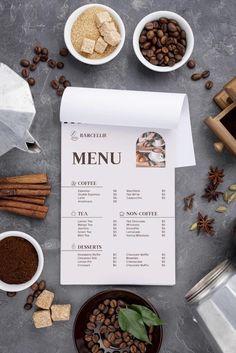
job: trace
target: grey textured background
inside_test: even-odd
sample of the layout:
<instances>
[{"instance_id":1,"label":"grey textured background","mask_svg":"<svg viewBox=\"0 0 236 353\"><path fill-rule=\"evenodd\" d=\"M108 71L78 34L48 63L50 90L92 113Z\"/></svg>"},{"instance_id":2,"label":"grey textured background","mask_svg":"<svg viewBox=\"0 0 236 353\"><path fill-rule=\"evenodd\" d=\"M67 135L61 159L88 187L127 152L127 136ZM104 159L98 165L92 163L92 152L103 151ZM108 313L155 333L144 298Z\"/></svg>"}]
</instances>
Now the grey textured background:
<instances>
[{"instance_id":1,"label":"grey textured background","mask_svg":"<svg viewBox=\"0 0 236 353\"><path fill-rule=\"evenodd\" d=\"M226 152L220 156L215 153L212 146L215 138L211 132L203 123L203 119L210 114L214 115L218 111L211 99L235 73L236 27L235 22L236 4L235 0L131 0L127 1L115 0L104 0L103 3L109 5L119 12L125 23L127 34L125 46L119 56L112 62L100 67L90 67L79 63L71 57L66 58L64 73L74 86L185 92L189 95L193 133L197 163L197 167L177 169L176 174L176 210L177 284L174 288L160 287L137 287L131 289L148 297L158 309L162 317L167 323L164 330L164 340L161 353L213 353L197 325L193 323L183 296L187 290L206 273L233 251L230 237L235 216L236 204L224 215L215 213L216 203L209 204L200 197L206 182L206 176L209 165L218 165L226 170L225 187L236 182L235 158ZM41 64L35 74L37 85L32 89L35 99L37 114L31 130L42 146L43 152L39 155L32 155L13 150L0 159L0 175L10 175L37 172L47 172L54 190L48 200L50 208L46 221L34 221L7 214L0 214L0 232L15 229L30 233L39 241L43 248L45 256L45 264L43 276L47 281L48 288L56 292L57 302L72 303L73 314L70 322L55 324L52 328L39 330L34 329L31 320L32 312L25 312L23 306L27 292L20 293L13 299L6 297L5 293L0 292L0 353L73 353L72 328L75 314L85 300L105 287L84 287L76 286L64 287L59 285L60 211L60 148L59 99L50 87L50 80L60 74L48 68L46 64ZM90 1L60 0L23 0L0 0L0 60L19 72L19 59L25 57L32 58L32 45L40 44L49 48L53 58L57 58L58 49L63 46L63 29L66 19L73 10ZM175 72L167 74L156 74L143 67L137 60L132 49L132 35L137 22L145 15L156 10L171 10L183 15L192 27L195 37L194 55L198 64L197 70L210 69L214 87L210 93L204 89L204 81L194 82L190 80L191 71L185 67ZM217 235L213 238L189 232L188 228L195 221L198 209L216 218ZM182 198L193 191L197 194L195 205L191 212L185 213L182 208Z\"/></svg>"}]
</instances>

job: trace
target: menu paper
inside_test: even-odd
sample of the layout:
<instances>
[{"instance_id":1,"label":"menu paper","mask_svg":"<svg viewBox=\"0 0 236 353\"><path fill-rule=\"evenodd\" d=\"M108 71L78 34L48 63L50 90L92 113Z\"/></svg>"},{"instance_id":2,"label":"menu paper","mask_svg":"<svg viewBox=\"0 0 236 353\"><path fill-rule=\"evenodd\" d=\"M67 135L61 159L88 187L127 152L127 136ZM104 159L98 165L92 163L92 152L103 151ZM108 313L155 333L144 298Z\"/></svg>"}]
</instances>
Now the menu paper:
<instances>
[{"instance_id":1,"label":"menu paper","mask_svg":"<svg viewBox=\"0 0 236 353\"><path fill-rule=\"evenodd\" d=\"M189 136L188 157L176 160L177 141L179 137L178 124L184 120L185 136L187 132L187 126L190 126L187 99L185 95L145 92L105 90L77 88L66 89L62 100L61 111L62 133L62 143L61 210L61 284L110 284L143 285L175 285L175 181L174 174L176 164L194 164L194 153L191 144L192 138ZM154 108L147 103L150 97L158 108L158 114L154 115L148 111ZM140 104L141 95L145 104ZM187 114L184 119L180 114ZM93 96L93 101L88 102Z\"/></svg>"}]
</instances>

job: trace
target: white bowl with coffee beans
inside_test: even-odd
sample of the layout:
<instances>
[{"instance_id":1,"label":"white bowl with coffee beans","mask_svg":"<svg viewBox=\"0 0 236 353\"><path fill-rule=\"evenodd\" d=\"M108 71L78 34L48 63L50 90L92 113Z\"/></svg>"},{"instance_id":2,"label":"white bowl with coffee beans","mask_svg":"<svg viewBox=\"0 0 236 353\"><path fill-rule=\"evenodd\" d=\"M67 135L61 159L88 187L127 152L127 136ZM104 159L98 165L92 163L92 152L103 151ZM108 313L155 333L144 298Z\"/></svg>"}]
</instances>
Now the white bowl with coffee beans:
<instances>
[{"instance_id":1,"label":"white bowl with coffee beans","mask_svg":"<svg viewBox=\"0 0 236 353\"><path fill-rule=\"evenodd\" d=\"M145 16L138 24L134 32L133 39L133 47L136 55L140 62L148 68L157 72L168 72L176 70L185 64L191 56L194 45L194 36L191 27L185 19L176 13L168 11L158 11Z\"/></svg>"}]
</instances>

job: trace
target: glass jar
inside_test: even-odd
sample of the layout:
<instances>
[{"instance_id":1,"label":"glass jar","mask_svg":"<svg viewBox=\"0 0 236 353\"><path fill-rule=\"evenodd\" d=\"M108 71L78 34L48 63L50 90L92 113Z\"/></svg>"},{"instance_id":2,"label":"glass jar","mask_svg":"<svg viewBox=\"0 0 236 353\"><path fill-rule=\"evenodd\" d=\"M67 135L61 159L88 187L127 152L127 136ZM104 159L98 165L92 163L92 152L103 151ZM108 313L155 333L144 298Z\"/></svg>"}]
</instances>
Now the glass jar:
<instances>
[{"instance_id":1,"label":"glass jar","mask_svg":"<svg viewBox=\"0 0 236 353\"><path fill-rule=\"evenodd\" d=\"M196 321L217 353L236 353L236 265L227 259L219 265L201 280L187 293L185 297L189 304L194 317L194 321Z\"/></svg>"}]
</instances>

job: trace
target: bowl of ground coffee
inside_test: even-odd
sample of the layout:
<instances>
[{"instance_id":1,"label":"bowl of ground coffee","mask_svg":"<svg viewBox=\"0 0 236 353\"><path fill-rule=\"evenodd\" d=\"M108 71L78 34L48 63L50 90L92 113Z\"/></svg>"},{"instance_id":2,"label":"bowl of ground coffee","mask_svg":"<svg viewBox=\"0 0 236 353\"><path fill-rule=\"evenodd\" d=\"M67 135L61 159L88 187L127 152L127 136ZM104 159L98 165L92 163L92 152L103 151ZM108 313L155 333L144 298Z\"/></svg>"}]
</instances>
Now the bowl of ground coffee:
<instances>
[{"instance_id":1,"label":"bowl of ground coffee","mask_svg":"<svg viewBox=\"0 0 236 353\"><path fill-rule=\"evenodd\" d=\"M136 55L140 62L148 68L154 71L161 72L168 72L176 70L185 64L191 56L194 45L194 37L190 26L184 18L174 12L166 11L157 11L146 16L139 22L134 32L133 39L133 47Z\"/></svg>"},{"instance_id":2,"label":"bowl of ground coffee","mask_svg":"<svg viewBox=\"0 0 236 353\"><path fill-rule=\"evenodd\" d=\"M42 272L44 261L43 253L41 247L35 239L29 235L25 233L17 231L8 231L0 234L0 289L9 292L18 292L30 287L34 283L36 282Z\"/></svg>"}]
</instances>

